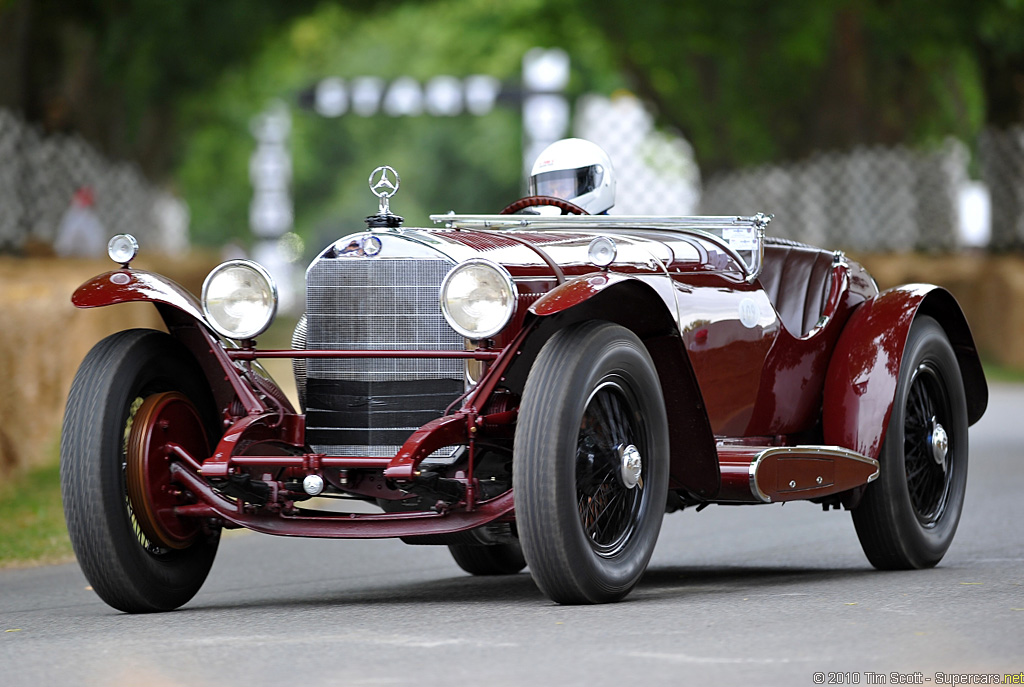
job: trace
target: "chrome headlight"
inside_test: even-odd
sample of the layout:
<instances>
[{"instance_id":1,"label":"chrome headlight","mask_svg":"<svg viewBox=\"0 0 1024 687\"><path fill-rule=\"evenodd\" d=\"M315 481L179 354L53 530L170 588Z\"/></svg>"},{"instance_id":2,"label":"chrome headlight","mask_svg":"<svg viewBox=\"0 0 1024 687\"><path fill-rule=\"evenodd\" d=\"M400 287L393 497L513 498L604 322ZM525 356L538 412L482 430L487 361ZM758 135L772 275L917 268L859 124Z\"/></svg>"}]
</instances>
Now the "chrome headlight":
<instances>
[{"instance_id":1,"label":"chrome headlight","mask_svg":"<svg viewBox=\"0 0 1024 687\"><path fill-rule=\"evenodd\" d=\"M440 288L440 305L446 320L453 329L464 337L475 340L490 338L502 330L509 322L515 310L517 295L515 284L507 271L498 265L483 259L471 259L455 267L446 276Z\"/></svg>"},{"instance_id":2,"label":"chrome headlight","mask_svg":"<svg viewBox=\"0 0 1024 687\"><path fill-rule=\"evenodd\" d=\"M202 290L202 307L208 321L216 331L227 338L238 339L252 339L266 330L275 316L278 299L277 287L272 277L261 265L249 260L231 260L216 267L205 279Z\"/></svg>"}]
</instances>

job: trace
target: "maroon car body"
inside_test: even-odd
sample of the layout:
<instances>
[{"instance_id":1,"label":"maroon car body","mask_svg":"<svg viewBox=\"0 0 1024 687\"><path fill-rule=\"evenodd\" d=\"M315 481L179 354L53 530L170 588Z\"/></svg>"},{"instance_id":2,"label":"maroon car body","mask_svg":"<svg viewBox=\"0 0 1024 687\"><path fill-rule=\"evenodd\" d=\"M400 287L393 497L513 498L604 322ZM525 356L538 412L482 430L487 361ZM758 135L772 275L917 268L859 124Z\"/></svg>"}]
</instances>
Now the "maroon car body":
<instances>
[{"instance_id":1,"label":"maroon car body","mask_svg":"<svg viewBox=\"0 0 1024 687\"><path fill-rule=\"evenodd\" d=\"M984 413L988 391L966 319L949 292L921 283L879 292L871 276L842 254L763 236L769 218L655 218L657 217L435 216L436 228L406 228L379 215L375 227L344 237L321 253L307 271L307 308L291 350L261 350L252 339L234 343L216 334L199 299L164 277L125 266L87 281L72 296L78 308L144 300L156 304L170 334L124 333L86 358L69 401L62 454L69 527L84 571L105 601L128 612L174 608L192 598L207 575L220 528L242 527L277 535L344 538L400 537L412 544L448 544L458 565L475 574L516 573L526 566L549 598L566 603L614 601L628 593L645 570L664 512L712 504L761 504L803 500L851 510L870 562L881 568L934 566L950 544L962 504L967 462L967 427ZM495 334L471 341L448 326L436 295L448 274L471 260L511 282L514 296L507 323ZM258 364L258 359L294 358L301 405L296 409ZM130 369L148 370L168 355L176 358L174 372L133 385L116 361L133 356L150 361ZM106 536L119 542L102 555L125 571L119 577L100 572L96 542ZM106 450L85 424L112 425ZM595 259L595 238L610 243L613 260ZM169 583L157 567L184 571ZM345 508L357 501L375 508Z\"/></svg>"}]
</instances>

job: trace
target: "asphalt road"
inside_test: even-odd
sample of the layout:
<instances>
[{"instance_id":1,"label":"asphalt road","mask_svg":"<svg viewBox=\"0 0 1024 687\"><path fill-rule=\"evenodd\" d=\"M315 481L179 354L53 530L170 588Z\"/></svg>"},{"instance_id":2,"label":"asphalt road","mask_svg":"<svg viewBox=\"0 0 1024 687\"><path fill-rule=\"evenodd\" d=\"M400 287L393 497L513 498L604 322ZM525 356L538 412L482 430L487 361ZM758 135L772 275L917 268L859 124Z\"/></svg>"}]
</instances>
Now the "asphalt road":
<instances>
[{"instance_id":1,"label":"asphalt road","mask_svg":"<svg viewBox=\"0 0 1024 687\"><path fill-rule=\"evenodd\" d=\"M172 685L456 685L631 685L734 684L752 685L893 684L902 676L912 684L951 684L957 675L1024 672L1024 400L1024 387L994 386L987 416L972 430L968 497L956 540L938 569L884 574L871 569L862 555L848 514L803 504L740 508L717 507L668 515L649 573L624 603L593 607L558 607L541 596L526 573L503 579L471 578L456 567L444 549L406 546L394 541L311 541L242 534L225 538L209 580L195 599L177 613L125 616L100 603L75 564L0 573L0 685L93 685L162 687Z\"/></svg>"}]
</instances>

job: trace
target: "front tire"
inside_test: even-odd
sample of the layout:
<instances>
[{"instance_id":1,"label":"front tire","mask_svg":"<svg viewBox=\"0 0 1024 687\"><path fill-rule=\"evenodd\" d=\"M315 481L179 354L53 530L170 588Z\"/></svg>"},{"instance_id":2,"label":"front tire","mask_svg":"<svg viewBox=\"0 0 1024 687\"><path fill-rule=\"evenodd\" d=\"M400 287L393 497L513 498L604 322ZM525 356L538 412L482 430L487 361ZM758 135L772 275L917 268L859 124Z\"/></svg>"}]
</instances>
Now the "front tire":
<instances>
[{"instance_id":1,"label":"front tire","mask_svg":"<svg viewBox=\"0 0 1024 687\"><path fill-rule=\"evenodd\" d=\"M184 418L197 418L185 427L161 426L171 440L209 450L207 438L218 436L213 405L206 381L193 357L180 343L165 333L149 330L128 330L111 335L94 346L78 369L67 402L61 442L61 489L70 539L83 572L98 595L111 607L131 613L173 610L194 597L210 570L219 543L219 531L194 520L163 517L183 534L180 540L164 545L145 533L145 510L154 511L153 503L142 503L137 489L129 496L129 448L133 441L133 424L154 401L170 402ZM160 512L167 514L168 502L157 504Z\"/></svg>"},{"instance_id":2,"label":"front tire","mask_svg":"<svg viewBox=\"0 0 1024 687\"><path fill-rule=\"evenodd\" d=\"M656 369L643 343L628 329L609 323L587 323L558 331L543 347L529 375L524 391L515 437L513 477L518 533L534 580L543 593L560 604L601 603L622 599L638 583L653 553L665 508L668 478L668 442L667 419Z\"/></svg>"},{"instance_id":3,"label":"front tire","mask_svg":"<svg viewBox=\"0 0 1024 687\"><path fill-rule=\"evenodd\" d=\"M867 486L862 502L852 510L853 521L864 552L875 568L888 570L932 568L941 560L951 543L959 521L965 495L968 461L968 425L965 394L960 370L952 348L941 326L931 317L917 317L911 328L900 369L895 399L880 457L879 479Z\"/></svg>"}]
</instances>

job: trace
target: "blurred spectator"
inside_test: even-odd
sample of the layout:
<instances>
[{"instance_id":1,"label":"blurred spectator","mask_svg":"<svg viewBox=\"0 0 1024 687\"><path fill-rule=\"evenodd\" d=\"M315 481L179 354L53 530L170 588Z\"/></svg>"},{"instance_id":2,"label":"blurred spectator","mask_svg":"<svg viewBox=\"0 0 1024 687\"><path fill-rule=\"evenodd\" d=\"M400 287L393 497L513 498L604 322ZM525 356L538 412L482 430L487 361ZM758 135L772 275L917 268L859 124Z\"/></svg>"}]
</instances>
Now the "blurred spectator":
<instances>
[{"instance_id":1,"label":"blurred spectator","mask_svg":"<svg viewBox=\"0 0 1024 687\"><path fill-rule=\"evenodd\" d=\"M106 231L95 212L95 199L92 189L88 186L82 186L74 194L71 203L60 221L54 246L55 253L61 257L102 257L106 252Z\"/></svg>"}]
</instances>

